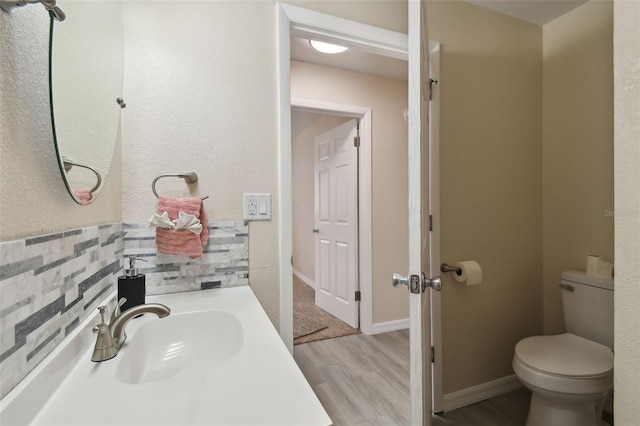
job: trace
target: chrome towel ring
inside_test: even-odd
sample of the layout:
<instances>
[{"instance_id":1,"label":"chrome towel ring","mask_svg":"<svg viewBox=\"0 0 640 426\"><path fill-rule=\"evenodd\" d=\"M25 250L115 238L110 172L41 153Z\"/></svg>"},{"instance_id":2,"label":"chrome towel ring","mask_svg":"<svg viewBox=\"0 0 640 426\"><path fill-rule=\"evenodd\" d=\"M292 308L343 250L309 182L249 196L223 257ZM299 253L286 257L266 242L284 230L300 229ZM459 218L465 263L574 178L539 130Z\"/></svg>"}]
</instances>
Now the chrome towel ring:
<instances>
[{"instance_id":1,"label":"chrome towel ring","mask_svg":"<svg viewBox=\"0 0 640 426\"><path fill-rule=\"evenodd\" d=\"M164 177L174 177L183 178L187 184L197 183L198 177L195 172L186 172L188 173L174 174L165 174L156 176L152 182L152 191L157 198L160 198L158 193L156 189L156 184L158 180ZM209 198L209 196L202 196L202 200Z\"/></svg>"}]
</instances>

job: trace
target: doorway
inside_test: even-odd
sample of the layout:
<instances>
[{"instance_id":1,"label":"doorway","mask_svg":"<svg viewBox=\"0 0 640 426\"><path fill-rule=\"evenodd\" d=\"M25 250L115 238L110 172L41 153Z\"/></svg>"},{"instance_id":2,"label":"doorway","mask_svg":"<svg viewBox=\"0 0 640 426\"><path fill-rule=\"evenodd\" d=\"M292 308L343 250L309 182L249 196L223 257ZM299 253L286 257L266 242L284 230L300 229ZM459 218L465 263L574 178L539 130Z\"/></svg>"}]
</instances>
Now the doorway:
<instances>
[{"instance_id":1,"label":"doorway","mask_svg":"<svg viewBox=\"0 0 640 426\"><path fill-rule=\"evenodd\" d=\"M287 168L291 161L290 142L291 138L290 105L291 95L289 62L290 58L289 40L294 30L297 35L304 32L324 35L325 39L342 40L340 30L331 31L330 28L336 28L330 17L324 16L324 21L332 21L326 26L319 24L309 17L310 11L301 12L295 8L289 9L288 5L280 5L278 20L279 43L278 47L279 65L278 71L279 79L278 94L279 116L279 155L280 167L279 171L280 205L279 219L282 224L290 223L292 200L289 190L292 178L291 171ZM281 320L280 327L281 335L289 348L293 350L292 337L292 325L289 321L292 317L292 267L290 260L293 249L291 245L292 230L287 226L281 226L279 235L280 239L280 273L281 291L280 296ZM375 34L381 32L386 35L372 41L371 33L362 36L356 31L354 36L345 37L352 46L366 46L379 54L404 60L408 59L406 34L396 34L392 37L385 37L389 31L374 29ZM406 205L406 194L404 200L400 200L387 203L399 209ZM392 273L374 275L386 280L384 290L391 287L388 281ZM395 169L398 176L404 175L405 167ZM398 137L398 147L404 144L405 138ZM410 322L406 318L402 323L402 328L406 328ZM375 297L379 300L385 300L385 296ZM400 114L406 108L406 104L400 109ZM375 331L388 331L383 328ZM399 194L404 191L395 191Z\"/></svg>"},{"instance_id":2,"label":"doorway","mask_svg":"<svg viewBox=\"0 0 640 426\"><path fill-rule=\"evenodd\" d=\"M371 318L371 216L371 108L301 99L292 99L292 197L293 253L292 260L294 280L294 332L295 344L352 334L369 331ZM353 254L352 264L348 268L352 274L350 278L353 288L343 289L343 294L328 302L338 304L338 309L346 309L346 313L333 310L320 300L317 304L332 315L327 314L315 306L318 293L322 293L325 298L332 292L321 289L322 273L318 268L322 266L322 243L327 233L317 215L321 213L316 196L320 186L314 168L314 156L323 149L312 146L328 136L334 137L336 131L340 133L356 132L360 139L360 147L353 146L353 138L349 136L350 155L360 160L351 167L350 194L346 193L352 204L344 214L350 214L350 220L355 226L349 233L356 249ZM357 302L355 291L359 292L361 301ZM313 331L310 336L300 336L307 331ZM348 297L352 300L348 303L340 299ZM328 325L327 329L312 330ZM350 239L340 237L344 242ZM332 277L340 275L332 272ZM298 320L305 324L295 324ZM307 311L302 311L303 305Z\"/></svg>"}]
</instances>

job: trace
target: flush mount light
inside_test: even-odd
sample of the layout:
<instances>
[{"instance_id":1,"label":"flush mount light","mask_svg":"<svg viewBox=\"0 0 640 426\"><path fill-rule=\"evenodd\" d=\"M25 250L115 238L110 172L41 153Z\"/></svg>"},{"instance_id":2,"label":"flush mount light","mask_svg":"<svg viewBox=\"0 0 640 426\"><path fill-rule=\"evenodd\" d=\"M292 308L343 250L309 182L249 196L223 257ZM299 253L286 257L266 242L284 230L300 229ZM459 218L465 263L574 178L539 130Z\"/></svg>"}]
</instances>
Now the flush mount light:
<instances>
[{"instance_id":1,"label":"flush mount light","mask_svg":"<svg viewBox=\"0 0 640 426\"><path fill-rule=\"evenodd\" d=\"M349 49L347 47L338 45L324 42L315 40L309 40L310 45L316 50L322 53L330 54L334 54L343 52Z\"/></svg>"}]
</instances>

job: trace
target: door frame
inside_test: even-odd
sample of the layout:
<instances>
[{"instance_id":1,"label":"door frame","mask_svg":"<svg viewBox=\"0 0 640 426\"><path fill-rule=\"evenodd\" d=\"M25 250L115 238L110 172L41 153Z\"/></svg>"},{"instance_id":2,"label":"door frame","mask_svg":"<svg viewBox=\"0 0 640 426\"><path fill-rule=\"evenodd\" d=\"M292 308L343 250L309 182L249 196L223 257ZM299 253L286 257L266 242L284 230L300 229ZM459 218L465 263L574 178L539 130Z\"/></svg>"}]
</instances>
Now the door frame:
<instances>
[{"instance_id":1,"label":"door frame","mask_svg":"<svg viewBox=\"0 0 640 426\"><path fill-rule=\"evenodd\" d=\"M407 35L290 5L278 2L276 6L277 50L277 87L278 183L278 234L280 297L280 335L290 352L293 353L293 293L292 282L293 268L291 262L293 253L292 240L291 114L290 65L290 43L291 35L313 37L320 40L336 42L369 52L404 60L408 60L408 39Z\"/></svg>"},{"instance_id":2,"label":"door frame","mask_svg":"<svg viewBox=\"0 0 640 426\"><path fill-rule=\"evenodd\" d=\"M361 293L359 312L360 329L365 334L373 334L372 295L372 189L371 185L372 177L371 154L372 132L372 110L368 107L340 104L300 98L291 98L291 109L295 109L351 118L355 118L359 120L361 142L360 149L360 176L359 180L360 192L359 226L358 233L358 288Z\"/></svg>"},{"instance_id":3,"label":"door frame","mask_svg":"<svg viewBox=\"0 0 640 426\"><path fill-rule=\"evenodd\" d=\"M279 2L276 6L277 70L277 82L278 192L278 230L280 309L280 335L289 351L293 354L293 289L292 278L293 274L292 259L293 252L292 239L291 117L290 62L290 43L291 35L302 36L306 35L321 40L350 46L364 51L407 61L409 57L407 34L399 33ZM442 407L442 367L440 363L438 373L434 374L433 408ZM433 337L434 341L441 340L440 314L432 319L432 330L437 337ZM431 40L429 44L429 52L439 52L439 42ZM434 218L434 229L439 240L439 223L439 210ZM440 257L440 246L431 248L435 260ZM439 193L439 187L432 184L435 198ZM439 139L434 142L439 152ZM438 326L433 326L434 319L438 322ZM431 303L441 303L438 298ZM436 357L441 349L441 344L440 349L436 348ZM440 161L437 155L432 161ZM439 57L437 63L439 68Z\"/></svg>"}]
</instances>

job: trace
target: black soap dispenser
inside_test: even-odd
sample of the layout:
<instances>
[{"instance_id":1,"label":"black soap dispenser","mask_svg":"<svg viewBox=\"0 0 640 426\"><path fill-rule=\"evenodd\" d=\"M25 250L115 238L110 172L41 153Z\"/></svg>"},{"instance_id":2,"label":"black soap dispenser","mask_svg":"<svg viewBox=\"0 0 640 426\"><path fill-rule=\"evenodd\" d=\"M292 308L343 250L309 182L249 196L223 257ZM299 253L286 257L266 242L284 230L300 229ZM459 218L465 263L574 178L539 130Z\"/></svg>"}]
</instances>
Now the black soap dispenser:
<instances>
[{"instance_id":1,"label":"black soap dispenser","mask_svg":"<svg viewBox=\"0 0 640 426\"><path fill-rule=\"evenodd\" d=\"M130 268L125 270L125 275L118 277L118 301L122 298L126 298L126 302L122 305L121 310L123 312L135 306L140 305L145 303L145 297L146 287L144 274L138 274L135 264L136 260L145 260L134 257L130 257L129 260L130 264Z\"/></svg>"}]
</instances>

